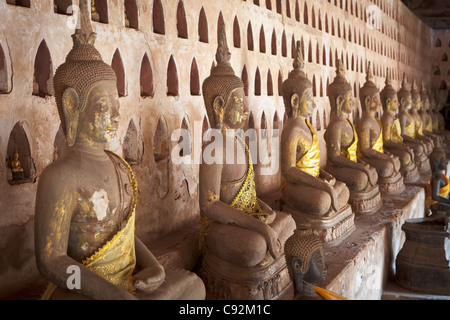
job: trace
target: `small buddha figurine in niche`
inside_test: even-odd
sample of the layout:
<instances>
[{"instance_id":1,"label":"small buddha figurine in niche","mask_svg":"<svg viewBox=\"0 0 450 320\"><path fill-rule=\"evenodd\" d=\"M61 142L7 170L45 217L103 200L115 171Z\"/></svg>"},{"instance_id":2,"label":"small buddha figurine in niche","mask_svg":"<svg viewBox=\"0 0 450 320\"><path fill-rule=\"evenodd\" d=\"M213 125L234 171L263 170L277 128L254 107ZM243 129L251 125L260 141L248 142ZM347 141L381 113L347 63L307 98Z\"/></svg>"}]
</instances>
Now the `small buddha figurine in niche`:
<instances>
[{"instance_id":1,"label":"small buddha figurine in niche","mask_svg":"<svg viewBox=\"0 0 450 320\"><path fill-rule=\"evenodd\" d=\"M24 171L22 167L19 159L19 155L17 149L15 149L14 153L13 158L10 162L10 167L12 175L12 179L15 181L20 181L25 179L24 175Z\"/></svg>"},{"instance_id":2,"label":"small buddha figurine in niche","mask_svg":"<svg viewBox=\"0 0 450 320\"><path fill-rule=\"evenodd\" d=\"M401 87L397 94L400 104L400 108L398 116L400 124L401 134L403 140L403 144L413 149L414 153L414 157L415 161L420 173L430 172L430 166L426 152L427 148L423 140L415 139L416 136L415 123L413 116L410 113L412 106L411 92L406 82L406 74L403 74L403 79Z\"/></svg>"},{"instance_id":3,"label":"small buddha figurine in niche","mask_svg":"<svg viewBox=\"0 0 450 320\"><path fill-rule=\"evenodd\" d=\"M366 83L360 89L360 99L363 110L362 115L357 124L356 129L358 137L358 156L363 162L367 163L376 169L379 177L378 182L379 187L382 192L391 193L398 193L404 190L403 178L400 172L400 162L397 156L390 154L385 154L383 146L383 129L380 120L374 115L380 111L381 101L380 94L378 89L373 81L372 71L369 62L366 79Z\"/></svg>"},{"instance_id":4,"label":"small buddha figurine in niche","mask_svg":"<svg viewBox=\"0 0 450 320\"><path fill-rule=\"evenodd\" d=\"M431 138L425 136L423 132L424 128L424 124L420 115L419 112L422 109L423 103L420 92L418 90L415 80L413 82L411 89L411 93L412 105L410 113L414 120L415 126L415 139L419 139L423 142L426 148L426 153L428 157L434 148L434 144Z\"/></svg>"},{"instance_id":5,"label":"small buddha figurine in niche","mask_svg":"<svg viewBox=\"0 0 450 320\"><path fill-rule=\"evenodd\" d=\"M329 85L328 92L331 108L331 115L330 122L324 136L327 147L327 163L325 170L338 180L345 182L350 191L350 202L355 213L367 213L376 211L382 204L379 188L377 184L378 180L378 175L376 169L358 159L357 154L358 136L354 126L348 116L352 111L354 107L354 103L352 93L352 88L345 78L345 71L341 60L338 60L337 65L336 77L333 82Z\"/></svg>"},{"instance_id":6,"label":"small buddha figurine in niche","mask_svg":"<svg viewBox=\"0 0 450 320\"><path fill-rule=\"evenodd\" d=\"M199 197L202 225L200 239L200 246L203 251L201 276L205 283L208 299L239 299L264 300L292 298L294 289L284 262L283 244L296 228L295 222L291 216L284 212L276 212L257 197L256 192L253 167L250 150L239 133L244 126L248 113L244 95L244 85L241 79L236 76L230 62L231 57L226 40L225 26L222 22L219 26L219 38L216 56L217 64L203 84L203 97L211 128L210 135L215 135L233 141L231 153L234 157L232 163L227 159L229 143L215 153L220 155L220 160L210 163L204 160L200 166L199 187ZM206 151L211 147L211 141L203 143L203 158L207 155ZM268 288L264 283L271 283ZM237 161L238 158L246 161Z\"/></svg>"},{"instance_id":7,"label":"small buddha figurine in niche","mask_svg":"<svg viewBox=\"0 0 450 320\"><path fill-rule=\"evenodd\" d=\"M348 202L349 196L349 190L344 182L338 181L327 172L320 168L320 152L318 136L308 119L313 114L315 107L312 95L312 85L304 73L304 62L300 47L300 42L297 42L296 56L293 63L294 69L290 72L289 77L283 84L283 94L287 117L281 136L281 168L283 176L281 188L284 202L283 210L290 212L296 221L298 228L312 228L322 231L329 230L323 234L325 242L332 241L349 232L354 226L353 221L354 215ZM334 223L329 223L330 218Z\"/></svg>"},{"instance_id":8,"label":"small buddha figurine in niche","mask_svg":"<svg viewBox=\"0 0 450 320\"><path fill-rule=\"evenodd\" d=\"M398 118L398 99L396 90L392 86L388 68L386 79L386 85L380 93L381 102L383 107L383 114L380 120L382 125L383 133L383 148L390 153L396 155L399 159L401 163L401 171L405 182L415 182L419 177L419 173L415 162L413 149L404 144L404 141L401 134L400 122Z\"/></svg>"},{"instance_id":9,"label":"small buddha figurine in niche","mask_svg":"<svg viewBox=\"0 0 450 320\"><path fill-rule=\"evenodd\" d=\"M54 77L55 98L68 147L62 156L43 170L38 186L35 210L35 248L38 271L50 282L42 299L191 299L203 299L205 295L204 285L197 276L184 270L165 269L135 234L135 212L137 204L137 183L132 170L126 161L112 152L104 150L106 144L115 136L119 123L119 104L115 72L108 64L104 63L94 44L96 36L89 21L88 0L82 0L80 4L81 28L76 30L73 36L73 46L65 61L57 70ZM68 266L79 271L79 287L72 288L68 285L72 271L68 273Z\"/></svg>"},{"instance_id":10,"label":"small buddha figurine in niche","mask_svg":"<svg viewBox=\"0 0 450 320\"><path fill-rule=\"evenodd\" d=\"M285 257L290 276L295 285L295 293L294 300L321 300L314 288L316 286L323 286L327 272L325 262L325 257L320 236L315 234L310 231L297 229L291 237L285 242Z\"/></svg>"}]
</instances>

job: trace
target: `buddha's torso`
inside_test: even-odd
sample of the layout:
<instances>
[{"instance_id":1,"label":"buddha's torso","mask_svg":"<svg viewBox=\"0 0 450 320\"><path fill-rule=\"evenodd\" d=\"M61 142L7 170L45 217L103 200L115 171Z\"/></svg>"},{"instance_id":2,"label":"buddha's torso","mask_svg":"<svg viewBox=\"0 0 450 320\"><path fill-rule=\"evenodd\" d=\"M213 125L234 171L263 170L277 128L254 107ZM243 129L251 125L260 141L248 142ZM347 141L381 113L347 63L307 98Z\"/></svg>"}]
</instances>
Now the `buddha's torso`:
<instances>
[{"instance_id":1,"label":"buddha's torso","mask_svg":"<svg viewBox=\"0 0 450 320\"><path fill-rule=\"evenodd\" d=\"M224 164L222 168L221 187L221 191L220 196L221 200L225 203L230 204L233 200L242 187L247 177L247 173L249 165L249 161L247 153L244 145L240 141L235 138L233 146L235 151L234 154L234 163L227 163L226 152L224 152L223 159ZM241 163L243 159L245 162ZM224 144L225 142L225 136L224 138Z\"/></svg>"},{"instance_id":2,"label":"buddha's torso","mask_svg":"<svg viewBox=\"0 0 450 320\"><path fill-rule=\"evenodd\" d=\"M80 262L90 256L114 236L117 232L123 228L129 215L132 202L132 189L128 175L128 170L123 163L120 163L118 159L112 157L105 161L100 162L89 159L79 159L78 163L83 172L76 181L77 181L76 191L72 198L75 203L74 209L72 213L68 247L68 255Z\"/></svg>"},{"instance_id":3,"label":"buddha's torso","mask_svg":"<svg viewBox=\"0 0 450 320\"><path fill-rule=\"evenodd\" d=\"M348 149L353 143L355 139L354 134L354 129L347 118L337 118L332 127L333 129L339 127L340 127L340 136L335 138L340 139L340 143L341 149ZM333 139L334 134L333 134L331 130L327 137L327 139Z\"/></svg>"},{"instance_id":4,"label":"buddha's torso","mask_svg":"<svg viewBox=\"0 0 450 320\"><path fill-rule=\"evenodd\" d=\"M361 118L358 123L358 136L366 134L368 134L368 135L370 146L367 147L371 147L376 143L380 136L381 132L381 127L379 121L374 117L367 114L364 114Z\"/></svg>"},{"instance_id":5,"label":"buddha's torso","mask_svg":"<svg viewBox=\"0 0 450 320\"><path fill-rule=\"evenodd\" d=\"M311 149L313 142L313 138L311 130L303 119L289 119L284 129L282 130L286 130L286 134L282 137L289 137L291 141L288 141L288 145L295 148L296 162L303 158L307 152Z\"/></svg>"},{"instance_id":6,"label":"buddha's torso","mask_svg":"<svg viewBox=\"0 0 450 320\"><path fill-rule=\"evenodd\" d=\"M401 110L398 115L400 122L402 126L402 134L406 134L406 135L410 136L410 134L408 134L408 128L414 128L415 126L412 115L407 111L405 110Z\"/></svg>"}]
</instances>

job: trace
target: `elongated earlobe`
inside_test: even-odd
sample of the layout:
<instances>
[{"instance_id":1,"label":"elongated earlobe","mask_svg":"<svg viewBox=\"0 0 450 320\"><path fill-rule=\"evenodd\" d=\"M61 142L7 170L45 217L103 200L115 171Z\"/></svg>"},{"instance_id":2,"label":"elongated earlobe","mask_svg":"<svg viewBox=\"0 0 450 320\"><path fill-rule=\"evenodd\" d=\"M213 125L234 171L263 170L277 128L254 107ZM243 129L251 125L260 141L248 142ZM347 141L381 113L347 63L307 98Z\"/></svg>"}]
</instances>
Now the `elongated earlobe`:
<instances>
[{"instance_id":1,"label":"elongated earlobe","mask_svg":"<svg viewBox=\"0 0 450 320\"><path fill-rule=\"evenodd\" d=\"M65 90L62 99L63 111L65 119L66 128L66 139L68 146L72 146L75 142L77 133L79 116L79 100L78 95L73 88L69 88Z\"/></svg>"}]
</instances>

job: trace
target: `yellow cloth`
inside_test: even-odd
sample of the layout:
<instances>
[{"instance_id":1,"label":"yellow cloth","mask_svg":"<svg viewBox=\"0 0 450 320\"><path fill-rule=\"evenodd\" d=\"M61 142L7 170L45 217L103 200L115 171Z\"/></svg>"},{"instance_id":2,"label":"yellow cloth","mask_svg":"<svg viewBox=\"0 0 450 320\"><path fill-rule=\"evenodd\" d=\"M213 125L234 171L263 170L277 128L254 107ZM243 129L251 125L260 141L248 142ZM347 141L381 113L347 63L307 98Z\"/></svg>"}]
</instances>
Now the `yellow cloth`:
<instances>
[{"instance_id":1,"label":"yellow cloth","mask_svg":"<svg viewBox=\"0 0 450 320\"><path fill-rule=\"evenodd\" d=\"M312 135L312 143L310 149L297 161L296 166L299 169L317 178L320 174L320 151L319 140L315 131L307 118L306 123L309 128ZM284 177L282 179L281 188L282 190L286 186L288 181Z\"/></svg>"},{"instance_id":2,"label":"yellow cloth","mask_svg":"<svg viewBox=\"0 0 450 320\"><path fill-rule=\"evenodd\" d=\"M107 152L117 157L128 169L128 175L133 188L133 200L128 219L125 226L97 251L94 254L82 261L83 265L98 275L112 283L134 294L134 279L132 276L136 264L135 249L135 211L137 203L137 182L131 168L127 162L112 152ZM58 286L51 282L48 286L41 299L46 300L50 299Z\"/></svg>"},{"instance_id":3,"label":"yellow cloth","mask_svg":"<svg viewBox=\"0 0 450 320\"><path fill-rule=\"evenodd\" d=\"M421 120L420 123L419 127L416 128L416 134L421 135L423 135L423 123Z\"/></svg>"},{"instance_id":4,"label":"yellow cloth","mask_svg":"<svg viewBox=\"0 0 450 320\"><path fill-rule=\"evenodd\" d=\"M390 140L397 143L403 143L403 139L401 135L401 128L400 123L398 118L394 120L391 127L391 136Z\"/></svg>"},{"instance_id":5,"label":"yellow cloth","mask_svg":"<svg viewBox=\"0 0 450 320\"><path fill-rule=\"evenodd\" d=\"M440 196L445 198L449 195L450 189L449 179L448 179L446 175L442 173L442 175L444 178L446 182L446 185L440 188L439 194Z\"/></svg>"},{"instance_id":6,"label":"yellow cloth","mask_svg":"<svg viewBox=\"0 0 450 320\"><path fill-rule=\"evenodd\" d=\"M347 119L351 126L353 130L353 133L354 139L351 145L347 148L346 149L341 147L341 155L349 159L354 162L357 162L357 154L358 142L358 138L355 127L354 126L352 122L348 119Z\"/></svg>"},{"instance_id":7,"label":"yellow cloth","mask_svg":"<svg viewBox=\"0 0 450 320\"><path fill-rule=\"evenodd\" d=\"M269 215L262 210L257 199L255 183L254 179L255 175L250 152L245 142L240 136L236 136L237 140L244 146L247 154L248 162L248 167L244 182L236 195L230 204L230 206L241 211L262 221L266 222ZM201 228L199 240L199 245L202 250L204 242L209 226L214 222L214 220L201 211Z\"/></svg>"},{"instance_id":8,"label":"yellow cloth","mask_svg":"<svg viewBox=\"0 0 450 320\"><path fill-rule=\"evenodd\" d=\"M433 131L439 131L439 120L437 115L435 115L434 120L433 118L432 125Z\"/></svg>"},{"instance_id":9,"label":"yellow cloth","mask_svg":"<svg viewBox=\"0 0 450 320\"><path fill-rule=\"evenodd\" d=\"M412 138L415 138L416 135L415 124L414 118L408 112L409 118L410 116L411 123L409 125L405 127L405 135L406 135Z\"/></svg>"},{"instance_id":10,"label":"yellow cloth","mask_svg":"<svg viewBox=\"0 0 450 320\"><path fill-rule=\"evenodd\" d=\"M425 131L432 132L433 132L433 125L431 117L429 117L429 120L425 128Z\"/></svg>"},{"instance_id":11,"label":"yellow cloth","mask_svg":"<svg viewBox=\"0 0 450 320\"><path fill-rule=\"evenodd\" d=\"M383 144L383 131L381 123L379 119L377 118L376 118L380 126L380 133L377 139L374 144L373 144L371 148L381 153L384 153Z\"/></svg>"}]
</instances>

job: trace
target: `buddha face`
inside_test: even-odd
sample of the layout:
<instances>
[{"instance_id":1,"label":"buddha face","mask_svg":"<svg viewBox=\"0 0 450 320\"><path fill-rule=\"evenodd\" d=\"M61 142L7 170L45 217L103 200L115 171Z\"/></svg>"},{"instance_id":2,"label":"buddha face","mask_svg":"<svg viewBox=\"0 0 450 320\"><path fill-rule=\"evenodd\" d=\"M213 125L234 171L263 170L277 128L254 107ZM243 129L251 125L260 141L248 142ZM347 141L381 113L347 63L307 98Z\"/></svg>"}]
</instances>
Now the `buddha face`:
<instances>
[{"instance_id":1,"label":"buddha face","mask_svg":"<svg viewBox=\"0 0 450 320\"><path fill-rule=\"evenodd\" d=\"M423 104L423 110L428 111L430 108L430 103L428 98L426 98Z\"/></svg>"},{"instance_id":2,"label":"buddha face","mask_svg":"<svg viewBox=\"0 0 450 320\"><path fill-rule=\"evenodd\" d=\"M387 99L386 101L387 111L391 113L396 114L398 111L398 99L396 95L395 95L392 97Z\"/></svg>"},{"instance_id":3,"label":"buddha face","mask_svg":"<svg viewBox=\"0 0 450 320\"><path fill-rule=\"evenodd\" d=\"M381 103L381 101L379 93L375 93L371 98L367 99L366 100L366 111L371 114L373 114L379 111Z\"/></svg>"},{"instance_id":4,"label":"buddha face","mask_svg":"<svg viewBox=\"0 0 450 320\"><path fill-rule=\"evenodd\" d=\"M417 110L417 111L421 110L422 106L422 102L420 97L417 97L412 100L412 104L413 108Z\"/></svg>"},{"instance_id":5,"label":"buddha face","mask_svg":"<svg viewBox=\"0 0 450 320\"><path fill-rule=\"evenodd\" d=\"M243 88L237 88L231 92L228 102L227 106L225 108L224 120L224 124L227 128L234 129L242 129L248 116L248 112L246 106L244 98L244 92Z\"/></svg>"},{"instance_id":6,"label":"buddha face","mask_svg":"<svg viewBox=\"0 0 450 320\"><path fill-rule=\"evenodd\" d=\"M301 98L298 111L300 115L304 117L308 117L312 116L313 112L316 107L316 106L313 99L312 90L313 89L309 88L307 89L306 89L301 97Z\"/></svg>"},{"instance_id":7,"label":"buddha face","mask_svg":"<svg viewBox=\"0 0 450 320\"><path fill-rule=\"evenodd\" d=\"M119 120L119 102L116 84L112 81L102 82L94 85L89 93L84 111L80 113L78 127L78 137L97 143L104 143L108 142L115 137L118 128Z\"/></svg>"},{"instance_id":8,"label":"buddha face","mask_svg":"<svg viewBox=\"0 0 450 320\"><path fill-rule=\"evenodd\" d=\"M341 98L340 100L338 96L338 107L340 104L341 111L347 114L350 114L353 110L354 106L354 102L351 90L349 90L344 96L340 96Z\"/></svg>"},{"instance_id":9,"label":"buddha face","mask_svg":"<svg viewBox=\"0 0 450 320\"><path fill-rule=\"evenodd\" d=\"M304 276L304 281L305 281L312 284L319 284L325 282L326 272L324 257L322 253L321 248L317 248L313 253L310 259L309 269Z\"/></svg>"},{"instance_id":10,"label":"buddha face","mask_svg":"<svg viewBox=\"0 0 450 320\"><path fill-rule=\"evenodd\" d=\"M402 97L400 101L401 108L408 111L409 110L412 108L412 99L410 95L409 94L406 98Z\"/></svg>"}]
</instances>

